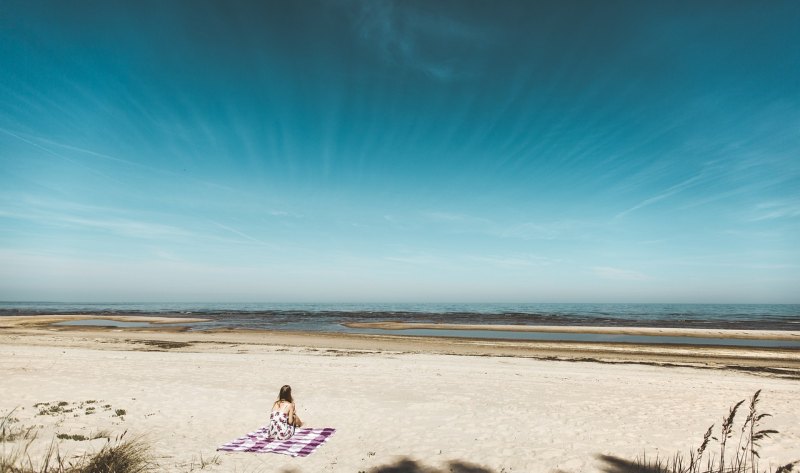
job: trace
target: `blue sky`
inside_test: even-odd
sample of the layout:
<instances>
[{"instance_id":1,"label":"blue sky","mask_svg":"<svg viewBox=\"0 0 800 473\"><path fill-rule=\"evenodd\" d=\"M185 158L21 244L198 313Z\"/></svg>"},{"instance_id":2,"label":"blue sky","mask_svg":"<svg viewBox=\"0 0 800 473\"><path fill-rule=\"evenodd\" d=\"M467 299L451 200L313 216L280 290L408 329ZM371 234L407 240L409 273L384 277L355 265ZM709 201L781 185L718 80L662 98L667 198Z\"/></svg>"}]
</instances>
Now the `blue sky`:
<instances>
[{"instance_id":1,"label":"blue sky","mask_svg":"<svg viewBox=\"0 0 800 473\"><path fill-rule=\"evenodd\" d=\"M800 303L800 49L799 2L670 2L486 1L36 2L3 0L0 21L0 300L126 301L773 302Z\"/></svg>"}]
</instances>

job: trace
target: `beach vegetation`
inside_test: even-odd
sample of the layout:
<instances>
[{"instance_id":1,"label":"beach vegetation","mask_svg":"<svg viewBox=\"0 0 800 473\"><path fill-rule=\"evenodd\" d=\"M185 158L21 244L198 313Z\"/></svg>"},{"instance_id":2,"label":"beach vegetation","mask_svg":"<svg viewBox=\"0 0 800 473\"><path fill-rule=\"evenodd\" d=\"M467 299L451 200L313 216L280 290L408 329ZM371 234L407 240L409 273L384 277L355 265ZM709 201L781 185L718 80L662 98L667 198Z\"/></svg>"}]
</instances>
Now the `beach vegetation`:
<instances>
[{"instance_id":1,"label":"beach vegetation","mask_svg":"<svg viewBox=\"0 0 800 473\"><path fill-rule=\"evenodd\" d=\"M19 419L15 417L12 417L16 409L14 409L0 419L0 443L5 442L13 442L19 440L25 440L34 437L36 432L36 426L30 426L26 427L19 424Z\"/></svg>"},{"instance_id":2,"label":"beach vegetation","mask_svg":"<svg viewBox=\"0 0 800 473\"><path fill-rule=\"evenodd\" d=\"M759 473L769 471L761 469L759 449L763 441L779 433L777 430L766 428L762 425L771 414L760 412L759 406L761 390L757 390L749 401L747 414L740 428L735 428L736 417L745 400L740 401L731 407L723 418L719 431L719 438L713 435L715 425L710 426L705 433L699 447L684 453L678 453L668 458L649 458L644 454L631 461L608 455L598 457L606 463L605 473ZM795 471L795 467L800 467L800 458L774 469L774 473L787 473ZM718 443L717 453L710 448L712 441ZM735 445L730 440L736 440Z\"/></svg>"},{"instance_id":3,"label":"beach vegetation","mask_svg":"<svg viewBox=\"0 0 800 473\"><path fill-rule=\"evenodd\" d=\"M77 469L64 471L64 473L105 473L109 472L122 473L142 473L153 471L155 464L150 453L149 445L141 439L133 439L125 441L109 442L96 454L86 456L82 459Z\"/></svg>"},{"instance_id":4,"label":"beach vegetation","mask_svg":"<svg viewBox=\"0 0 800 473\"><path fill-rule=\"evenodd\" d=\"M101 438L110 439L111 435L105 430L101 430L94 434L89 436L86 436L82 434L68 434L60 433L56 435L56 439L65 440L84 441L93 440Z\"/></svg>"},{"instance_id":5,"label":"beach vegetation","mask_svg":"<svg viewBox=\"0 0 800 473\"><path fill-rule=\"evenodd\" d=\"M101 407L103 411L114 411L113 417L123 417L126 413L126 409L114 409L111 404L105 404L101 406L97 400L89 400L78 403L70 403L66 401L48 402L40 402L33 405L38 411L37 416L58 416L73 413L73 417L78 417L81 413L84 415L92 415L97 413Z\"/></svg>"},{"instance_id":6,"label":"beach vegetation","mask_svg":"<svg viewBox=\"0 0 800 473\"><path fill-rule=\"evenodd\" d=\"M105 438L109 440L111 439L111 434L109 431L105 430L101 430L97 432L92 436L92 439Z\"/></svg>"},{"instance_id":7,"label":"beach vegetation","mask_svg":"<svg viewBox=\"0 0 800 473\"><path fill-rule=\"evenodd\" d=\"M69 403L65 401L60 401L56 402L51 402L37 403L33 405L34 408L38 408L39 410L37 415L42 416L55 416L73 412L75 410L72 408L68 408Z\"/></svg>"},{"instance_id":8,"label":"beach vegetation","mask_svg":"<svg viewBox=\"0 0 800 473\"><path fill-rule=\"evenodd\" d=\"M193 343L171 341L165 340L140 340L134 342L153 348L142 350L145 351L160 351L190 347Z\"/></svg>"},{"instance_id":9,"label":"beach vegetation","mask_svg":"<svg viewBox=\"0 0 800 473\"><path fill-rule=\"evenodd\" d=\"M0 455L0 473L147 473L155 470L156 465L150 452L149 445L140 438L124 440L125 432L113 441L109 440L98 452L88 453L73 459L66 459L61 456L55 438L50 444L42 457L36 463L31 457L29 450L36 437L31 438L25 443L18 445L9 452L4 449Z\"/></svg>"},{"instance_id":10,"label":"beach vegetation","mask_svg":"<svg viewBox=\"0 0 800 473\"><path fill-rule=\"evenodd\" d=\"M57 434L57 438L61 440L66 440L83 441L90 440L90 438L85 436L81 434Z\"/></svg>"},{"instance_id":11,"label":"beach vegetation","mask_svg":"<svg viewBox=\"0 0 800 473\"><path fill-rule=\"evenodd\" d=\"M209 458L204 458L201 452L199 462L200 469L204 469L212 465L218 465L222 462L219 455L214 455Z\"/></svg>"},{"instance_id":12,"label":"beach vegetation","mask_svg":"<svg viewBox=\"0 0 800 473\"><path fill-rule=\"evenodd\" d=\"M188 467L188 471L192 472L196 470L203 470L210 467L218 465L221 463L221 459L219 455L214 455L210 457L204 457L202 453L199 455L199 459L193 457Z\"/></svg>"}]
</instances>

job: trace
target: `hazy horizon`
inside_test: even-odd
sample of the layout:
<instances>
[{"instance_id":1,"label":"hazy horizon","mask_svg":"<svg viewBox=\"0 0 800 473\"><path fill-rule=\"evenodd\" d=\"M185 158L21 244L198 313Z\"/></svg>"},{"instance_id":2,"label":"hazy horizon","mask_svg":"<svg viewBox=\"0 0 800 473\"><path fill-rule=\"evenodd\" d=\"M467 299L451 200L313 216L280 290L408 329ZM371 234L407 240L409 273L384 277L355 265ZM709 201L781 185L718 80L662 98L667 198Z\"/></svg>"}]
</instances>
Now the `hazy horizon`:
<instances>
[{"instance_id":1,"label":"hazy horizon","mask_svg":"<svg viewBox=\"0 0 800 473\"><path fill-rule=\"evenodd\" d=\"M569 303L800 303L800 47L800 2L778 1L766 6L745 2L538 2L384 1L212 2L4 2L0 54L0 301L329 301Z\"/></svg>"},{"instance_id":2,"label":"hazy horizon","mask_svg":"<svg viewBox=\"0 0 800 473\"><path fill-rule=\"evenodd\" d=\"M166 300L159 300L138 301L130 300L0 300L0 305L21 306L26 304L59 305L98 305L131 306L138 305L189 306L193 305L204 306L337 306L345 307L350 306L482 306L532 306L543 305L563 306L574 305L599 306L613 305L694 306L796 306L800 307L800 303L744 302L685 302L663 301L561 301L550 300L534 301L447 301L435 300L425 301L397 300L393 301L385 300L381 301L375 300L350 301L346 300L312 301L291 301L217 300Z\"/></svg>"}]
</instances>

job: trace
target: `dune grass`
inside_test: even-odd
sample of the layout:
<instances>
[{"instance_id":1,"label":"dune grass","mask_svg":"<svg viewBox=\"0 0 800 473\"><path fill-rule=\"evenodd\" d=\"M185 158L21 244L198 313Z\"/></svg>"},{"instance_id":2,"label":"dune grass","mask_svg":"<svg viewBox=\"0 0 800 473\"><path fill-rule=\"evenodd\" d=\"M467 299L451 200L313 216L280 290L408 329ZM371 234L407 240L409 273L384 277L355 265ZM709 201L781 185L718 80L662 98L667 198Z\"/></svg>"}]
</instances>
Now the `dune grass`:
<instances>
[{"instance_id":1,"label":"dune grass","mask_svg":"<svg viewBox=\"0 0 800 473\"><path fill-rule=\"evenodd\" d=\"M631 462L611 456L600 456L609 466L604 470L609 473L761 473L768 470L762 470L759 465L760 458L759 449L761 442L779 433L773 429L763 428L762 423L770 414L759 412L760 389L750 399L748 412L740 428L735 428L736 417L745 400L740 401L730 408L727 414L723 417L718 437L714 435L714 424L708 428L699 447L686 453L679 453L667 459L657 457L653 459L643 455ZM773 473L788 473L794 471L796 466L800 466L800 459L775 468ZM717 449L712 449L712 441L719 445Z\"/></svg>"},{"instance_id":2,"label":"dune grass","mask_svg":"<svg viewBox=\"0 0 800 473\"><path fill-rule=\"evenodd\" d=\"M19 424L19 420L12 416L16 410L12 410L11 412L1 418L0 419L0 443L7 442L13 442L19 440L26 440L34 437L36 432L36 427L34 426L24 427Z\"/></svg>"},{"instance_id":3,"label":"dune grass","mask_svg":"<svg viewBox=\"0 0 800 473\"><path fill-rule=\"evenodd\" d=\"M141 438L113 443L109 443L95 454L84 458L75 470L69 470L63 473L144 473L152 471L155 466L149 451L149 447Z\"/></svg>"},{"instance_id":4,"label":"dune grass","mask_svg":"<svg viewBox=\"0 0 800 473\"><path fill-rule=\"evenodd\" d=\"M0 456L0 473L147 473L153 471L155 466L148 444L140 438L124 440L124 433L113 441L109 440L99 451L70 460L61 457L58 450L58 445L54 439L43 456L35 463L30 455L29 450L36 437L29 437L26 442L16 446L8 451L4 448Z\"/></svg>"}]
</instances>

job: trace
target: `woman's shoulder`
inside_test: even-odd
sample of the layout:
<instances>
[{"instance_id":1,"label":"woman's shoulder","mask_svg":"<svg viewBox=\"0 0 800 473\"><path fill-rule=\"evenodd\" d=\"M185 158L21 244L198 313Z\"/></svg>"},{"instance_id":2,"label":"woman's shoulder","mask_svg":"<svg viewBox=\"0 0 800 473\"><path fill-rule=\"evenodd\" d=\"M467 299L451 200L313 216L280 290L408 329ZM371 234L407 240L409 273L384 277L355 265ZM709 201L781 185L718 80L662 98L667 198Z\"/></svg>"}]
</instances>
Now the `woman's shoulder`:
<instances>
[{"instance_id":1,"label":"woman's shoulder","mask_svg":"<svg viewBox=\"0 0 800 473\"><path fill-rule=\"evenodd\" d=\"M294 403L291 403L283 400L279 400L274 402L272 406L273 410L280 410L292 408L294 407Z\"/></svg>"}]
</instances>

